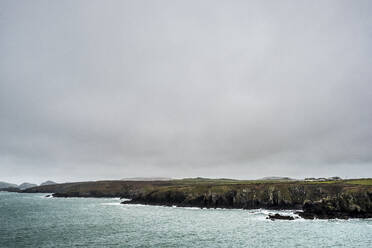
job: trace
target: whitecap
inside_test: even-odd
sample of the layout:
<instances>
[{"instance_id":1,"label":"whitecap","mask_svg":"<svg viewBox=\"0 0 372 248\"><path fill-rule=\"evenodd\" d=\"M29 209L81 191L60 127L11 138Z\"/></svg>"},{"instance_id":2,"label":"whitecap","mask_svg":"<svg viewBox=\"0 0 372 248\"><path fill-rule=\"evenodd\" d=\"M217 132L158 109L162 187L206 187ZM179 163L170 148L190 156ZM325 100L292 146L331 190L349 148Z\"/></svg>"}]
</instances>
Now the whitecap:
<instances>
[{"instance_id":1,"label":"whitecap","mask_svg":"<svg viewBox=\"0 0 372 248\"><path fill-rule=\"evenodd\" d=\"M112 202L108 203L101 203L101 205L121 205L121 203L119 202Z\"/></svg>"}]
</instances>

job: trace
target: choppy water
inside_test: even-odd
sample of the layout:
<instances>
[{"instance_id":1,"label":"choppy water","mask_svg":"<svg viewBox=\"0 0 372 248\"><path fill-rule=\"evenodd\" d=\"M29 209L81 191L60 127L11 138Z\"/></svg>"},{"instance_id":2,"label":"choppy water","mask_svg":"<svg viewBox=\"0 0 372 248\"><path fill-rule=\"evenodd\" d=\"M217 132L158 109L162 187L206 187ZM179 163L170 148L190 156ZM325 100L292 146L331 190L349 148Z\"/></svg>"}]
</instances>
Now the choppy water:
<instances>
[{"instance_id":1,"label":"choppy water","mask_svg":"<svg viewBox=\"0 0 372 248\"><path fill-rule=\"evenodd\" d=\"M251 211L239 210L176 208L155 206L129 205L121 205L119 199L60 198L44 198L45 194L21 194L0 192L0 247L132 247L261 247L372 247L372 220L316 220L274 221L266 220L267 213L274 211L260 210Z\"/></svg>"}]
</instances>

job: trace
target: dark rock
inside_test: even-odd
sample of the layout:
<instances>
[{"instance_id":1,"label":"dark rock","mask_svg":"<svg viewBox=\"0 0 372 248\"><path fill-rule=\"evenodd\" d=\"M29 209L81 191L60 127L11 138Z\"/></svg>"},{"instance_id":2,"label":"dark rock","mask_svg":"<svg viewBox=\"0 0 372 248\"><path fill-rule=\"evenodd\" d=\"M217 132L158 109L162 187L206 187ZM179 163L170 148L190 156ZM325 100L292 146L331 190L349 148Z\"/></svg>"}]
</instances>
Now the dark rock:
<instances>
[{"instance_id":1,"label":"dark rock","mask_svg":"<svg viewBox=\"0 0 372 248\"><path fill-rule=\"evenodd\" d=\"M295 218L291 216L282 215L278 214L273 215L269 214L270 215L266 218L269 219L273 221L277 219L278 220L294 220Z\"/></svg>"}]
</instances>

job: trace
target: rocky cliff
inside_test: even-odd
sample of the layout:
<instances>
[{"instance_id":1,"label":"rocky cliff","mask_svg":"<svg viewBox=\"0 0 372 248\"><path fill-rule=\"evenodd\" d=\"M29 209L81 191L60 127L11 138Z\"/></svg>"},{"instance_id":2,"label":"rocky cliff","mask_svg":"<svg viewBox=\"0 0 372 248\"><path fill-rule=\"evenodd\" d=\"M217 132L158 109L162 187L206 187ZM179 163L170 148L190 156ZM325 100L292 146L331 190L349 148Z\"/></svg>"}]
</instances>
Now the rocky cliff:
<instances>
[{"instance_id":1,"label":"rocky cliff","mask_svg":"<svg viewBox=\"0 0 372 248\"><path fill-rule=\"evenodd\" d=\"M356 218L372 218L372 191L365 190L367 191L345 192L341 193L336 196L328 196L317 201L307 200L306 199L303 205L303 212L298 214L302 217L308 219L312 219L316 218L321 219L328 219L337 218L341 219Z\"/></svg>"},{"instance_id":2,"label":"rocky cliff","mask_svg":"<svg viewBox=\"0 0 372 248\"><path fill-rule=\"evenodd\" d=\"M208 186L210 185L179 187L166 187L150 190L141 191L133 197L131 201L124 203L129 204L134 203L160 205L193 206L209 208L231 208L254 209L258 208L275 209L302 209L304 201L319 201L328 197L336 198L340 195L344 194L356 188L362 192L369 190L369 187L356 186L347 186L340 184L325 184L323 185L317 184L280 183L276 184L269 184L232 185Z\"/></svg>"},{"instance_id":3,"label":"rocky cliff","mask_svg":"<svg viewBox=\"0 0 372 248\"><path fill-rule=\"evenodd\" d=\"M185 181L177 181L103 181L49 185L28 189L22 192L37 192L52 193L56 197L119 197L132 199L128 201L124 201L123 204L142 204L172 206L188 206L206 208L228 208L251 209L263 208L268 209L303 209L302 217L309 218L369 217L372 212L372 186L367 183L354 184L350 181L319 183L312 183L301 181L288 181L280 182L264 181L260 182L254 181L230 181L226 180L216 181L197 181L193 180Z\"/></svg>"}]
</instances>

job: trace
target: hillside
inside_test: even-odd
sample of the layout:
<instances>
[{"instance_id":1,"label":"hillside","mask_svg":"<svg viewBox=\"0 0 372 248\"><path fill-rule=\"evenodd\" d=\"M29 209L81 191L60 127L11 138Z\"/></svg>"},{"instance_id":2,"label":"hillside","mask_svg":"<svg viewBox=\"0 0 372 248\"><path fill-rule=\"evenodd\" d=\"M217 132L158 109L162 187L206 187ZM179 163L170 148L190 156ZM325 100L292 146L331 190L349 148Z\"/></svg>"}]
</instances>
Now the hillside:
<instances>
[{"instance_id":1,"label":"hillside","mask_svg":"<svg viewBox=\"0 0 372 248\"><path fill-rule=\"evenodd\" d=\"M21 190L24 190L29 188L36 187L37 185L32 183L28 183L26 182L21 184L17 187Z\"/></svg>"},{"instance_id":2,"label":"hillside","mask_svg":"<svg viewBox=\"0 0 372 248\"><path fill-rule=\"evenodd\" d=\"M0 189L7 188L14 188L18 186L15 184L4 182L0 181Z\"/></svg>"},{"instance_id":3,"label":"hillside","mask_svg":"<svg viewBox=\"0 0 372 248\"><path fill-rule=\"evenodd\" d=\"M58 184L56 182L48 180L49 181L46 181L40 184L40 186L51 185Z\"/></svg>"}]
</instances>

